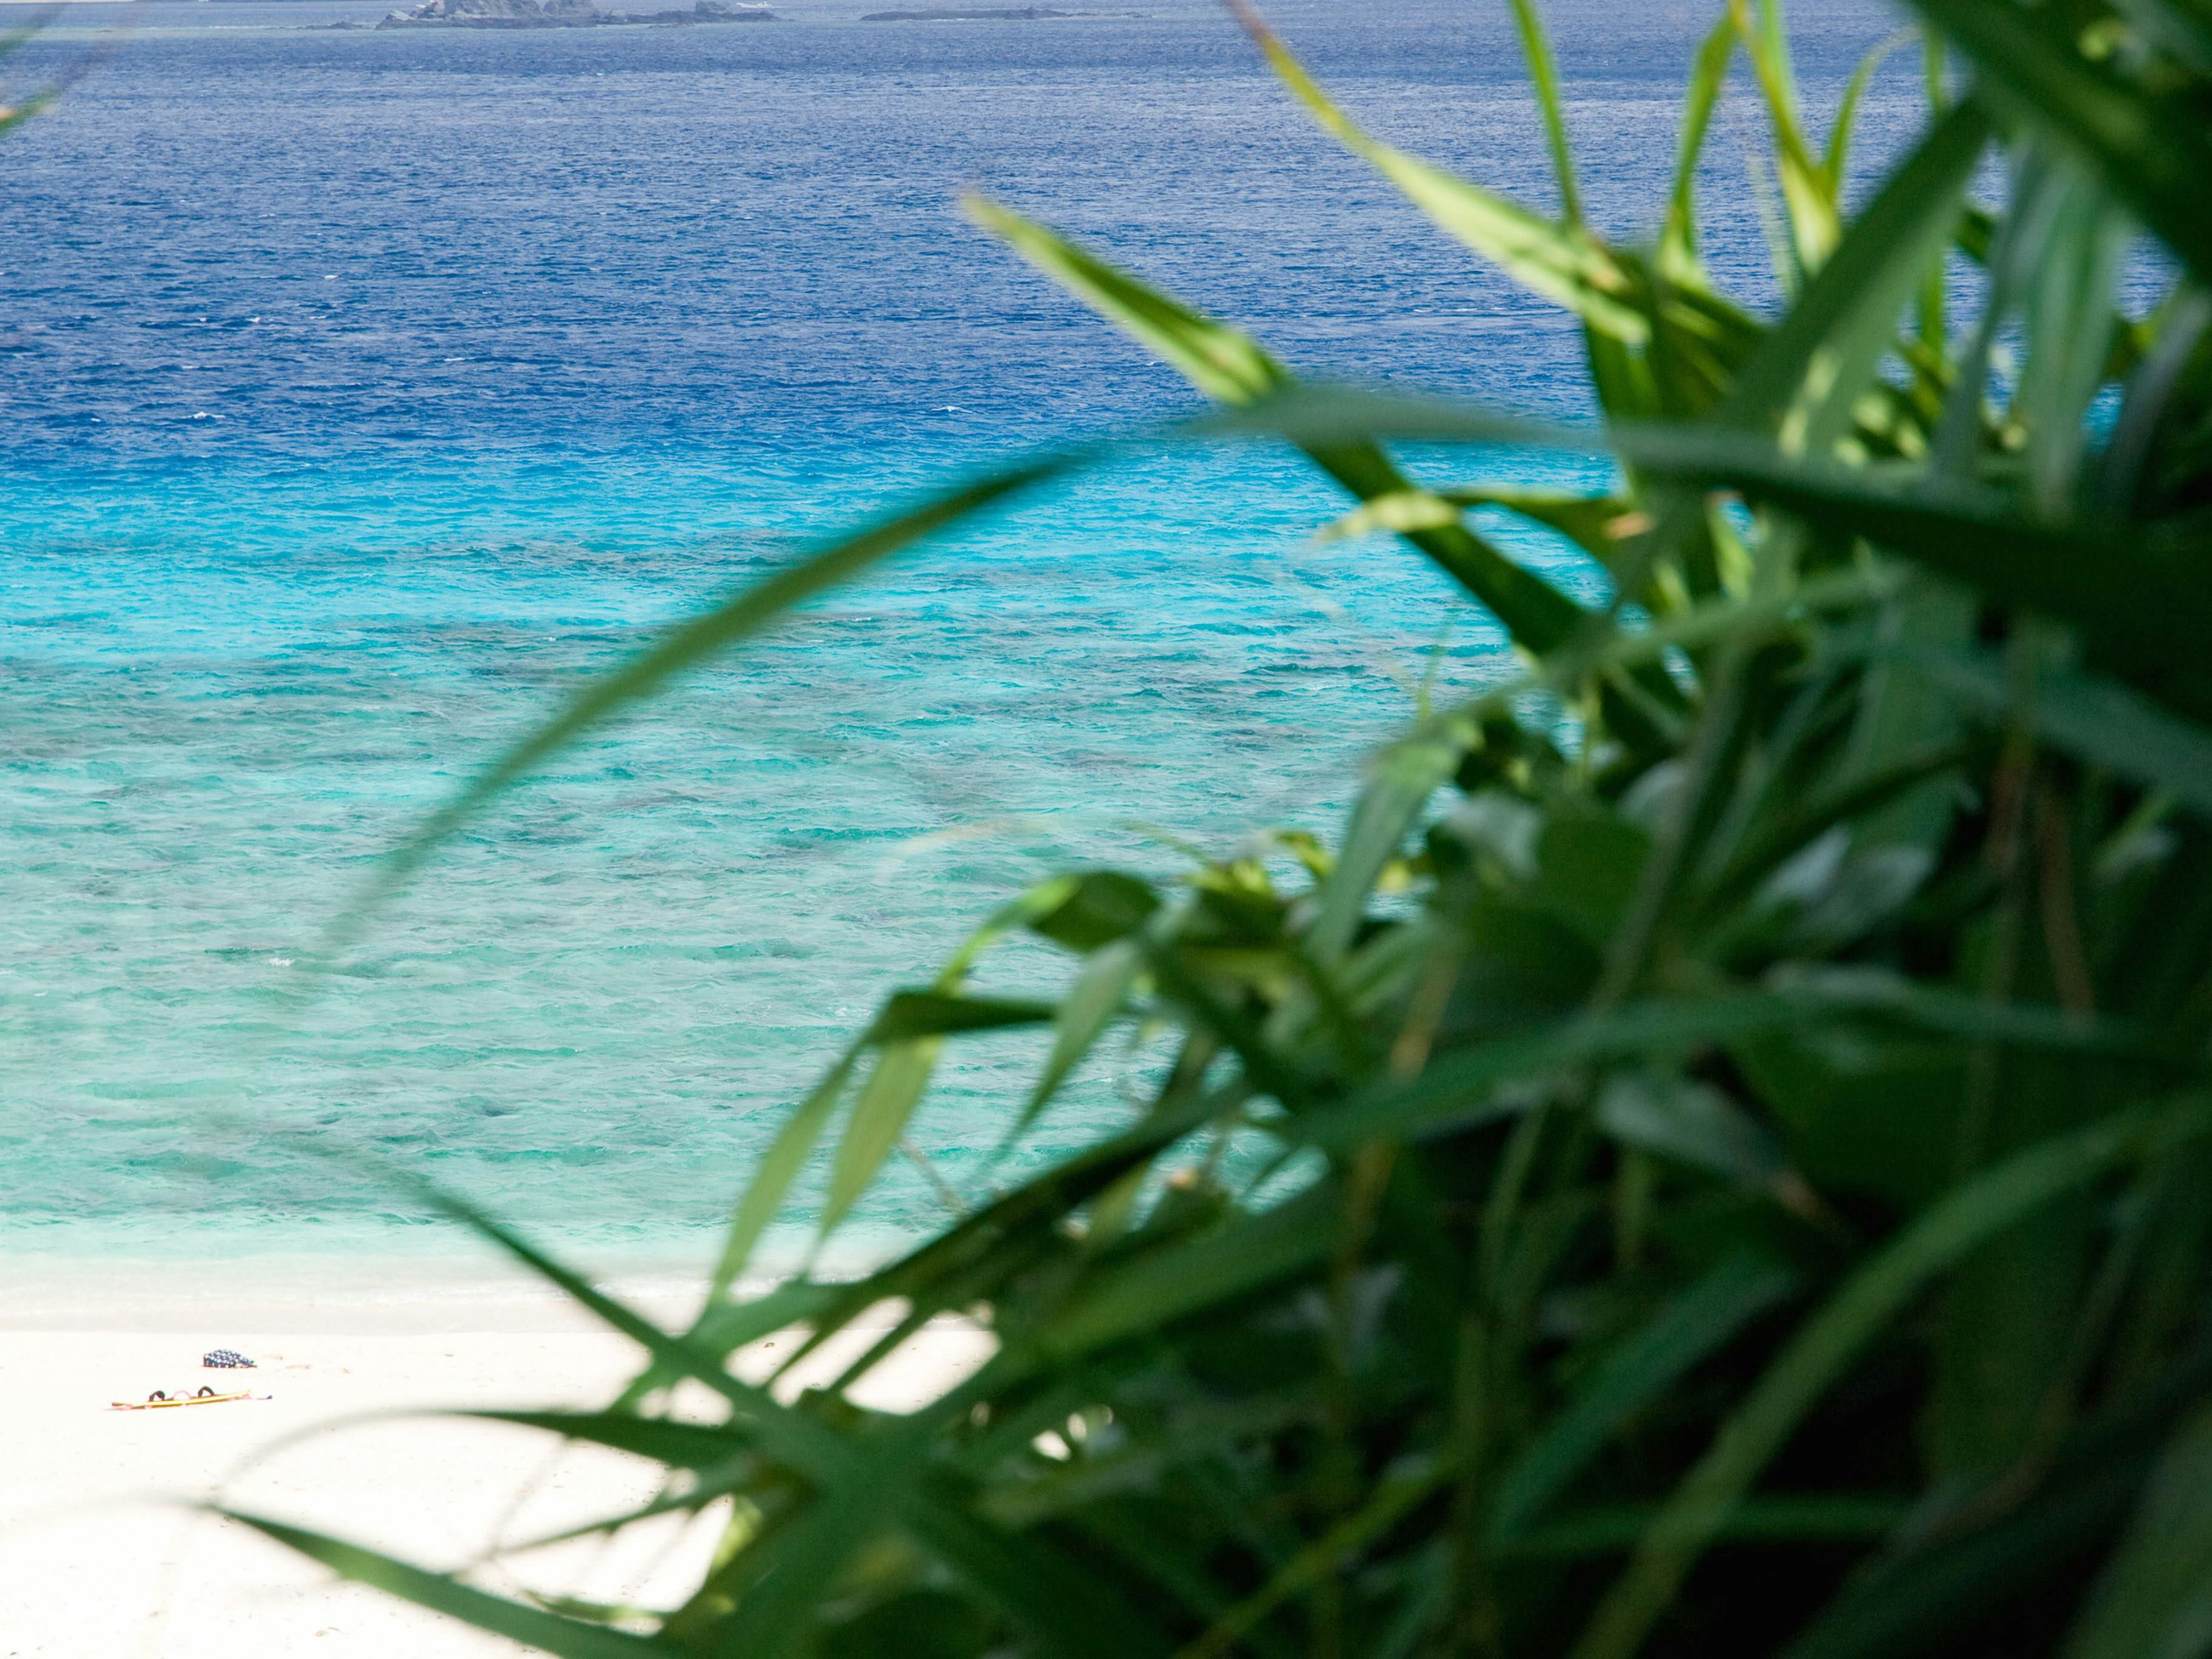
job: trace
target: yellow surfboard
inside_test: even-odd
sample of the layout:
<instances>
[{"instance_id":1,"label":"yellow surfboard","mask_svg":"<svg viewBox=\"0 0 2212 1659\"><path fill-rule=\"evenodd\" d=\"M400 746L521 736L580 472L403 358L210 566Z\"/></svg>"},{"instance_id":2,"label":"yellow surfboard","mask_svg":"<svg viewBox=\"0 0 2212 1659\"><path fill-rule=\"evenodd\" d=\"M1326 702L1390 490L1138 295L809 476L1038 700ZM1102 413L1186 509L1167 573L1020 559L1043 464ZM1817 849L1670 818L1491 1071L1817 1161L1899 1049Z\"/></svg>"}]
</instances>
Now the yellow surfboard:
<instances>
[{"instance_id":1,"label":"yellow surfboard","mask_svg":"<svg viewBox=\"0 0 2212 1659\"><path fill-rule=\"evenodd\" d=\"M112 1401L110 1409L125 1410L142 1410L216 1404L255 1398L249 1389L221 1394L204 1387L194 1393L173 1395L157 1390L143 1401Z\"/></svg>"}]
</instances>

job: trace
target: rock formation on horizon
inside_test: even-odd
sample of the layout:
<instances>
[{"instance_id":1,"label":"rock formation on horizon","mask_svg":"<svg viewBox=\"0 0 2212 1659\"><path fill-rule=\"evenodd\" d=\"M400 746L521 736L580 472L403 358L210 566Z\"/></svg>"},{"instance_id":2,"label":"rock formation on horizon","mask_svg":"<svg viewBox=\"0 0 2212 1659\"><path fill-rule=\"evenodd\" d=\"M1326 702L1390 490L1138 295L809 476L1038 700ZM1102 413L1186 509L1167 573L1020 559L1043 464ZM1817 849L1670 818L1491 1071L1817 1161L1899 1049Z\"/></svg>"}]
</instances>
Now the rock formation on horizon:
<instances>
[{"instance_id":1,"label":"rock formation on horizon","mask_svg":"<svg viewBox=\"0 0 2212 1659\"><path fill-rule=\"evenodd\" d=\"M1030 21L1073 17L1079 15L1038 7L1004 8L964 8L939 7L917 9L886 10L863 15L860 21L871 22L901 21Z\"/></svg>"},{"instance_id":2,"label":"rock formation on horizon","mask_svg":"<svg viewBox=\"0 0 2212 1659\"><path fill-rule=\"evenodd\" d=\"M693 9L641 14L599 11L590 0L426 0L411 10L390 12L376 27L382 28L430 27L497 28L574 27L629 25L674 25L778 21L776 14L764 5L732 4L728 0L699 0Z\"/></svg>"}]
</instances>

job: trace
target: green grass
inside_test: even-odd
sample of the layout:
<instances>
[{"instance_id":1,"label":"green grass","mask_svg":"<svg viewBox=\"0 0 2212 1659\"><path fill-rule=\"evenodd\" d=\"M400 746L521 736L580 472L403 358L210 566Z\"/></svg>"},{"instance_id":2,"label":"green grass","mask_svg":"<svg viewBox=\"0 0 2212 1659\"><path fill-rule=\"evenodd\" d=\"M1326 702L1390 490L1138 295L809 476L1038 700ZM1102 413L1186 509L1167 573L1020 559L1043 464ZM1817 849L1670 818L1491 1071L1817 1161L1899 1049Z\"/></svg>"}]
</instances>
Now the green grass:
<instances>
[{"instance_id":1,"label":"green grass","mask_svg":"<svg viewBox=\"0 0 2212 1659\"><path fill-rule=\"evenodd\" d=\"M270 1522L242 1517L339 1571L560 1655L1254 1656L2010 1655L2191 1659L2212 1650L2212 680L2202 665L2212 622L2211 318L2212 16L2194 0L1917 0L1964 76L1854 216L1844 212L1851 100L1827 135L1804 127L1778 8L1735 0L1689 69L1680 165L1653 246L1615 246L1580 218L1571 133L1536 9L1516 4L1566 211L1552 220L1368 138L1247 9L1238 13L1293 96L1471 252L1580 318L1603 435L1550 434L1450 404L1300 384L1258 343L988 201L972 216L1225 408L1149 438L1288 441L1347 492L1341 535L1392 531L1499 617L1522 654L1515 684L1425 717L1380 752L1335 844L1285 836L1170 884L1110 869L1070 871L1012 900L927 988L897 994L797 1106L738 1206L709 1304L692 1329L664 1333L464 1206L439 1199L640 1344L638 1382L604 1412L526 1420L665 1463L665 1507L735 1506L717 1565L684 1605L646 1613L523 1602ZM854 1285L792 1284L755 1303L732 1288L810 1159L828 1163L831 1227L903 1139L946 1044L1026 1025L1049 1055L1007 1130L1025 1133L1101 1049L1160 1053L1152 1096L1119 1129ZM1038 458L839 541L676 631L519 745L393 860L392 880L568 740L945 524L1088 463L1082 451ZM1716 100L1741 63L1766 110L1787 313L1770 322L1716 289L1698 259L1695 164ZM1620 490L1587 501L1413 475L1385 445L1502 440L1609 447ZM984 1317L1000 1346L981 1375L909 1416L867 1411L846 1389L902 1334L943 1310ZM735 1348L796 1321L800 1356L891 1299L907 1321L836 1383L786 1404L725 1369ZM1504 555L1468 515L1502 508L1581 545L1612 574L1614 599L1585 606ZM991 945L1020 933L1066 954L1066 987L1046 1004L990 991ZM2115 309L2121 258L2140 227L2179 273L2149 317ZM661 1417L669 1384L691 1377L724 1403L708 1426ZM1994 212L1968 186L1998 152L2009 185Z\"/></svg>"}]
</instances>

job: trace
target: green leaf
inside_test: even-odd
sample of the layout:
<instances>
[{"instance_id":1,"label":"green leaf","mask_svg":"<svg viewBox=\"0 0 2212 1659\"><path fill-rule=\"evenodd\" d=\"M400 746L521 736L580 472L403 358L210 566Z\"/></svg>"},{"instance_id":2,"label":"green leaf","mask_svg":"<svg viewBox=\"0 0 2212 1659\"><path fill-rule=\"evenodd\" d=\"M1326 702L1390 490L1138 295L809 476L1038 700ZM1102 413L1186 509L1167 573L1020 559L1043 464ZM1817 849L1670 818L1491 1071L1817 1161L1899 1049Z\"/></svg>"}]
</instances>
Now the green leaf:
<instances>
[{"instance_id":1,"label":"green leaf","mask_svg":"<svg viewBox=\"0 0 2212 1659\"><path fill-rule=\"evenodd\" d=\"M969 194L962 202L967 214L1042 270L1097 307L1133 338L1176 368L1207 397L1231 405L1249 403L1291 386L1294 378L1249 336L1181 304L1089 254L1042 227L981 196Z\"/></svg>"},{"instance_id":2,"label":"green leaf","mask_svg":"<svg viewBox=\"0 0 2212 1659\"><path fill-rule=\"evenodd\" d=\"M834 1161L819 1231L825 1238L846 1216L896 1145L929 1082L942 1043L939 1038L891 1042L880 1050L871 1074L856 1103Z\"/></svg>"},{"instance_id":3,"label":"green leaf","mask_svg":"<svg viewBox=\"0 0 2212 1659\"><path fill-rule=\"evenodd\" d=\"M1887 179L1781 324L1766 337L1739 376L1719 418L1723 423L1762 431L1780 422L1784 452L1821 457L1850 425L1852 410L1893 340L1899 319L1927 267L1949 242L1957 221L1960 196L1989 139L1990 124L1977 105L1965 102L1947 114Z\"/></svg>"},{"instance_id":4,"label":"green leaf","mask_svg":"<svg viewBox=\"0 0 2212 1659\"><path fill-rule=\"evenodd\" d=\"M1389 860L1396 855L1412 824L1433 793L1451 775L1460 758L1456 744L1418 740L1395 744L1383 751L1352 810L1339 857L1321 890L1319 912L1306 938L1307 949L1325 966L1339 963L1351 944L1375 884Z\"/></svg>"},{"instance_id":5,"label":"green leaf","mask_svg":"<svg viewBox=\"0 0 2212 1659\"><path fill-rule=\"evenodd\" d=\"M1039 1652L1067 1656L1069 1659L1165 1659L1176 1648L1146 1618L1146 1610L1034 1531L1018 1535L1008 1533L969 1511L947 1492L915 1523L915 1533L969 1585L1030 1634Z\"/></svg>"},{"instance_id":6,"label":"green leaf","mask_svg":"<svg viewBox=\"0 0 2212 1659\"><path fill-rule=\"evenodd\" d=\"M1705 902L1710 911L1723 912L1741 903L1784 863L1831 830L1881 810L1932 780L1956 772L1964 757L1956 743L1944 743L1900 757L1892 766L1775 814L1713 879Z\"/></svg>"},{"instance_id":7,"label":"green leaf","mask_svg":"<svg viewBox=\"0 0 2212 1659\"><path fill-rule=\"evenodd\" d=\"M757 1243L781 1207L790 1188L817 1142L861 1057L863 1045L856 1042L829 1071L784 1124L761 1159L734 1213L720 1259L710 1284L708 1307L719 1304L743 1272Z\"/></svg>"},{"instance_id":8,"label":"green leaf","mask_svg":"<svg viewBox=\"0 0 2212 1659\"><path fill-rule=\"evenodd\" d=\"M1832 191L1839 193L1844 182L1859 106L1873 76L1890 56L1915 37L1913 29L1896 30L1868 52L1855 66L1838 105L1821 167Z\"/></svg>"},{"instance_id":9,"label":"green leaf","mask_svg":"<svg viewBox=\"0 0 2212 1659\"><path fill-rule=\"evenodd\" d=\"M2068 161L2051 164L2057 180L2051 216L2034 240L2032 266L2023 273L2027 356L2009 404L2009 416L2027 428L2027 496L2045 516L2062 516L2071 504L2089 437L2085 416L2105 380L2115 325L2115 289L2130 224L2093 173Z\"/></svg>"},{"instance_id":10,"label":"green leaf","mask_svg":"<svg viewBox=\"0 0 2212 1659\"><path fill-rule=\"evenodd\" d=\"M1200 1097L1163 1109L1130 1128L1058 1164L963 1218L900 1260L853 1284L838 1287L836 1300L813 1320L817 1334L826 1335L869 1308L889 1298L906 1297L917 1307L942 1308L950 1294L969 1297L986 1293L969 1287L989 1282L995 1268L1026 1266L1023 1246L1052 1236L1060 1221L1100 1194L1142 1169L1162 1151L1214 1119L1218 1105Z\"/></svg>"},{"instance_id":11,"label":"green leaf","mask_svg":"<svg viewBox=\"0 0 2212 1659\"><path fill-rule=\"evenodd\" d=\"M1768 1133L1725 1095L1696 1080L1656 1070L1626 1071L1606 1081L1594 1105L1596 1125L1613 1139L1757 1188L1771 1185L1786 1169L1786 1159Z\"/></svg>"},{"instance_id":12,"label":"green leaf","mask_svg":"<svg viewBox=\"0 0 2212 1659\"><path fill-rule=\"evenodd\" d=\"M2040 1141L1963 1182L1874 1255L1801 1329L1718 1431L1709 1450L1679 1485L1574 1648L1571 1659L1626 1659L1636 1651L1727 1516L1855 1353L1935 1278L1992 1237L2124 1164L2162 1155L2207 1131L2207 1102L2191 1097L2115 1115L2080 1131Z\"/></svg>"},{"instance_id":13,"label":"green leaf","mask_svg":"<svg viewBox=\"0 0 2212 1659\"><path fill-rule=\"evenodd\" d=\"M647 1457L677 1469L701 1470L758 1449L754 1437L730 1427L639 1416L632 1413L504 1410L471 1410L451 1415L512 1424Z\"/></svg>"},{"instance_id":14,"label":"green leaf","mask_svg":"<svg viewBox=\"0 0 2212 1659\"><path fill-rule=\"evenodd\" d=\"M514 1602L463 1583L450 1575L428 1571L389 1556L337 1540L321 1534L243 1511L212 1506L210 1512L254 1529L347 1578L383 1591L492 1633L568 1659L667 1659L680 1650L655 1640L564 1618L549 1611Z\"/></svg>"},{"instance_id":15,"label":"green leaf","mask_svg":"<svg viewBox=\"0 0 2212 1659\"><path fill-rule=\"evenodd\" d=\"M1571 226L1581 224L1583 216L1560 94L1558 72L1550 44L1534 0L1510 0L1530 78L1542 118L1565 221Z\"/></svg>"},{"instance_id":16,"label":"green leaf","mask_svg":"<svg viewBox=\"0 0 2212 1659\"><path fill-rule=\"evenodd\" d=\"M1649 471L1711 484L1727 484L1836 531L1854 532L2004 602L2033 610L2176 665L2195 660L2212 612L2212 571L2200 560L2173 556L2133 526L2120 524L2045 524L2023 519L1995 491L1928 477L1900 481L1864 471L1788 459L1778 452L1724 433L1616 433L1622 453ZM2162 596L2157 605L2139 602L2148 592Z\"/></svg>"},{"instance_id":17,"label":"green leaf","mask_svg":"<svg viewBox=\"0 0 2212 1659\"><path fill-rule=\"evenodd\" d=\"M1035 1000L963 995L939 990L920 991L909 990L893 994L870 1028L866 1041L874 1043L892 1043L930 1037L1021 1027L1048 1023L1055 1017L1055 1006Z\"/></svg>"},{"instance_id":18,"label":"green leaf","mask_svg":"<svg viewBox=\"0 0 2212 1659\"><path fill-rule=\"evenodd\" d=\"M2201 279L2212 276L2212 221L2203 211L2203 179L2212 176L2212 143L2195 111L2182 100L2159 99L2119 80L2107 67L2085 60L2069 35L2065 15L2048 9L1975 0L1911 0L1916 9L1983 70L1983 94L2010 118L2054 134L2098 168L2110 189L2130 205Z\"/></svg>"},{"instance_id":19,"label":"green leaf","mask_svg":"<svg viewBox=\"0 0 2212 1659\"><path fill-rule=\"evenodd\" d=\"M1644 345L1650 337L1650 321L1626 300L1632 285L1618 261L1587 232L1553 225L1504 198L1370 138L1338 109L1273 33L1256 24L1247 11L1247 23L1278 75L1327 130L1376 167L1443 230L1529 289L1573 311L1596 331L1631 347Z\"/></svg>"},{"instance_id":20,"label":"green leaf","mask_svg":"<svg viewBox=\"0 0 2212 1659\"><path fill-rule=\"evenodd\" d=\"M509 748L387 855L376 883L331 926L330 934L342 940L441 844L500 793L592 728L655 694L678 676L772 627L792 610L954 523L1085 464L1096 452L1087 448L1051 454L1000 471L933 496L920 505L815 551L667 631L658 641L617 671L593 677L557 714Z\"/></svg>"},{"instance_id":21,"label":"green leaf","mask_svg":"<svg viewBox=\"0 0 2212 1659\"><path fill-rule=\"evenodd\" d=\"M612 1328L641 1346L658 1364L677 1376L695 1379L730 1403L742 1425L757 1436L762 1450L825 1486L865 1483L881 1499L895 1491L885 1467L870 1462L827 1425L781 1406L769 1393L732 1376L726 1367L726 1356L706 1349L690 1338L672 1335L604 1292L469 1203L428 1182L386 1168L384 1178L495 1244Z\"/></svg>"},{"instance_id":22,"label":"green leaf","mask_svg":"<svg viewBox=\"0 0 2212 1659\"><path fill-rule=\"evenodd\" d=\"M1787 212L1790 244L1786 257L1778 252L1778 274L1792 288L1795 276L1819 271L1840 236L1840 223L1833 189L1812 153L1798 121L1794 81L1783 35L1774 24L1771 0L1762 0L1762 23L1753 23L1746 0L1728 0L1769 112L1775 173Z\"/></svg>"},{"instance_id":23,"label":"green leaf","mask_svg":"<svg viewBox=\"0 0 2212 1659\"><path fill-rule=\"evenodd\" d=\"M1161 902L1153 889L1141 879L1114 871L1085 871L1069 880L1062 901L1030 921L1030 929L1038 935L1079 951L1090 952L1136 932L1158 911Z\"/></svg>"},{"instance_id":24,"label":"green leaf","mask_svg":"<svg viewBox=\"0 0 2212 1659\"><path fill-rule=\"evenodd\" d=\"M1440 492L1411 489L1376 496L1349 514L1343 514L1316 533L1316 543L1324 545L1383 531L1399 532L1450 527L1462 522L1453 501Z\"/></svg>"},{"instance_id":25,"label":"green leaf","mask_svg":"<svg viewBox=\"0 0 2212 1659\"><path fill-rule=\"evenodd\" d=\"M1445 1482L1453 1473L1448 1463L1432 1462L1395 1469L1377 1483L1358 1510L1338 1522L1324 1535L1283 1566L1262 1589L1224 1613L1190 1650L1194 1656L1232 1650L1261 1620L1291 1597L1341 1571L1366 1544L1391 1528Z\"/></svg>"},{"instance_id":26,"label":"green leaf","mask_svg":"<svg viewBox=\"0 0 2212 1659\"><path fill-rule=\"evenodd\" d=\"M1826 1020L1880 1016L1911 1027L1974 1040L2068 1052L2142 1052L2142 1037L2133 1028L2078 1018L2053 1008L1990 1005L1981 999L1936 990L1876 971L1832 969L1779 976L1775 989L1698 1000L1643 1001L1598 1014L1584 1014L1452 1050L1410 1081L1370 1085L1343 1102L1268 1126L1285 1140L1343 1149L1371 1140L1437 1135L1513 1115L1526 1107L1519 1097L1498 1098L1496 1085L1623 1059L1651 1064L1743 1041L1759 1033Z\"/></svg>"},{"instance_id":27,"label":"green leaf","mask_svg":"<svg viewBox=\"0 0 2212 1659\"><path fill-rule=\"evenodd\" d=\"M1678 276L1694 267L1698 254L1695 201L1696 174L1713 112L1722 94L1738 39L1733 17L1725 15L1706 35L1694 59L1686 95L1676 166L1660 243L1662 270Z\"/></svg>"},{"instance_id":28,"label":"green leaf","mask_svg":"<svg viewBox=\"0 0 2212 1659\"><path fill-rule=\"evenodd\" d=\"M1650 1322L1620 1345L1566 1407L1522 1451L1497 1479L1490 1522L1492 1540L1501 1545L1516 1536L1564 1491L1613 1435L1697 1364L1730 1340L1749 1319L1778 1304L1796 1289L1798 1276L1781 1265L1750 1254L1732 1254L1674 1297Z\"/></svg>"},{"instance_id":29,"label":"green leaf","mask_svg":"<svg viewBox=\"0 0 2212 1659\"><path fill-rule=\"evenodd\" d=\"M1334 1187L1322 1184L1273 1208L1188 1240L1164 1245L1109 1272L1022 1347L1027 1366L1045 1358L1059 1364L1132 1335L1252 1291L1310 1265L1334 1248L1340 1199Z\"/></svg>"},{"instance_id":30,"label":"green leaf","mask_svg":"<svg viewBox=\"0 0 2212 1659\"><path fill-rule=\"evenodd\" d=\"M2212 1651L2212 1409L2194 1415L2173 1438L2157 1464L2123 1540L2094 1591L2063 1650L2064 1659L2197 1659Z\"/></svg>"},{"instance_id":31,"label":"green leaf","mask_svg":"<svg viewBox=\"0 0 2212 1659\"><path fill-rule=\"evenodd\" d=\"M2164 790L2193 812L2212 819L2212 735L2202 726L2167 713L2148 699L2106 678L2073 672L2046 672L2037 678L2025 697L2002 661L1987 653L1946 653L1923 649L1901 653L1899 659L1944 690L1966 700L1988 718L2022 720L2051 744L2137 782Z\"/></svg>"},{"instance_id":32,"label":"green leaf","mask_svg":"<svg viewBox=\"0 0 2212 1659\"><path fill-rule=\"evenodd\" d=\"M1054 1044L1037 1082L1015 1124L1008 1131L1001 1149L1011 1146L1032 1125L1074 1069L1088 1054L1108 1024L1121 1011L1142 968L1142 952L1127 939L1118 939L1098 948L1083 964L1055 1012Z\"/></svg>"},{"instance_id":33,"label":"green leaf","mask_svg":"<svg viewBox=\"0 0 2212 1659\"><path fill-rule=\"evenodd\" d=\"M1293 378L1248 337L1177 303L1003 207L971 198L967 205L977 220L1125 332L1183 372L1201 392L1232 406L1273 399L1293 389ZM1487 607L1520 643L1540 653L1571 637L1585 619L1582 607L1459 525L1407 532L1407 539ZM1356 438L1328 446L1302 446L1313 461L1362 501L1412 491L1413 486L1377 447ZM1186 428L1195 436L1209 429L1203 422Z\"/></svg>"},{"instance_id":34,"label":"green leaf","mask_svg":"<svg viewBox=\"0 0 2212 1659\"><path fill-rule=\"evenodd\" d=\"M1437 492L1443 500L1461 507L1496 507L1533 520L1569 538L1602 566L1610 568L1620 556L1622 541L1649 524L1630 501L1616 495L1593 496L1499 486L1486 486Z\"/></svg>"},{"instance_id":35,"label":"green leaf","mask_svg":"<svg viewBox=\"0 0 2212 1659\"><path fill-rule=\"evenodd\" d=\"M720 1573L710 1576L700 1595L667 1620L663 1633L688 1655L703 1650L723 1659L778 1659L802 1648L805 1634L846 1565L887 1527L891 1507L860 1481L835 1486L784 1525L747 1546ZM734 1611L726 1611L716 1580L725 1575L741 1579Z\"/></svg>"}]
</instances>

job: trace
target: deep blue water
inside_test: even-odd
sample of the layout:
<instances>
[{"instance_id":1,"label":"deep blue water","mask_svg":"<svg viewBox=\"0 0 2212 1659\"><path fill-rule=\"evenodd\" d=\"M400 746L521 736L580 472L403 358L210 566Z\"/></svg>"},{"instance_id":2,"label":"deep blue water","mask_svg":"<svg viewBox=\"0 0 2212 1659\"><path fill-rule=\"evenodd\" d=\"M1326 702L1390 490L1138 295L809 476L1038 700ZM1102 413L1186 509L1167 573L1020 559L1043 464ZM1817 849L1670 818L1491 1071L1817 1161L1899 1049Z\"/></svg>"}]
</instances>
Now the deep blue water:
<instances>
[{"instance_id":1,"label":"deep blue water","mask_svg":"<svg viewBox=\"0 0 2212 1659\"><path fill-rule=\"evenodd\" d=\"M1218 848L1261 823L1329 829L1440 641L1447 692L1504 671L1494 629L1389 544L1312 544L1333 501L1280 454L1141 453L913 555L565 757L433 866L301 1013L294 1000L303 951L382 849L589 671L825 532L998 457L1188 410L1182 386L960 220L955 194L979 185L1254 330L1299 368L1434 386L1560 418L1583 415L1574 331L1448 243L1297 113L1208 0L1141 0L1144 15L1028 24L863 25L860 5L792 0L780 25L534 33L327 31L382 6L292 2L76 8L18 64L91 66L56 108L0 143L0 1239L76 1250L407 1239L406 1209L238 1124L312 1127L426 1169L543 1232L610 1245L679 1244L719 1218L783 1107L890 988L919 980L996 902L1057 862L1107 857L1171 876L1167 831ZM1549 182L1504 4L1486 0L1284 0L1273 12L1313 65L1377 133L1538 204ZM1623 235L1645 229L1672 158L1674 105L1708 6L1571 3L1553 6L1595 218ZM915 1127L956 1184L976 1184L1035 1050L1009 1041L958 1061ZM1714 264L1750 299L1771 296L1745 152L1759 120L1741 91L1718 122L1705 179ZM1892 18L1877 6L1825 4L1802 21L1799 64L1818 108ZM1126 1110L1104 1068L1039 1138L1035 1158ZM1884 153L1917 118L1904 58L1869 102L1866 153ZM933 1214L920 1181L894 1170L862 1224L911 1228ZM1017 993L1049 988L1055 964L1017 950L981 978ZM1516 544L1571 583L1589 581L1556 547Z\"/></svg>"}]
</instances>

